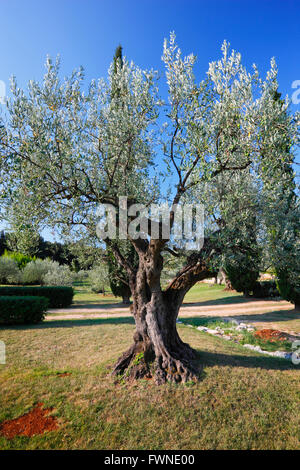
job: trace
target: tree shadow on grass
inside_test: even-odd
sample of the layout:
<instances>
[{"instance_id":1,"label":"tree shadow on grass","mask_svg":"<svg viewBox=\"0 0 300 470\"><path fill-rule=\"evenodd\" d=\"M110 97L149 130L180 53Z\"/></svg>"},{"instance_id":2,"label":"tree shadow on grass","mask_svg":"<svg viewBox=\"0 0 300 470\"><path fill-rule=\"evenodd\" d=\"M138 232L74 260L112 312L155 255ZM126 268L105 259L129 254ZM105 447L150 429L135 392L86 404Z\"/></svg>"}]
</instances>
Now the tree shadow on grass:
<instances>
[{"instance_id":1,"label":"tree shadow on grass","mask_svg":"<svg viewBox=\"0 0 300 470\"><path fill-rule=\"evenodd\" d=\"M246 315L240 314L238 316L239 320L249 322L277 322L299 320L300 318L300 312L293 309L290 310L282 310L269 312L265 313L255 314L250 314ZM223 317L226 318L226 316Z\"/></svg>"},{"instance_id":2,"label":"tree shadow on grass","mask_svg":"<svg viewBox=\"0 0 300 470\"><path fill-rule=\"evenodd\" d=\"M128 309L129 308L129 304L124 304L120 302L118 303L113 300L111 302L105 303L100 303L97 301L75 301L70 307L57 309L71 312L72 310L81 309L87 308L87 309L91 308L95 309L96 308L100 310L104 310L108 308ZM56 309L52 309L50 310L54 310Z\"/></svg>"},{"instance_id":3,"label":"tree shadow on grass","mask_svg":"<svg viewBox=\"0 0 300 470\"><path fill-rule=\"evenodd\" d=\"M114 318L108 318L86 319L78 319L45 321L41 323L30 325L4 325L0 327L0 331L5 329L16 330L54 329L57 328L66 328L81 327L102 325L115 324L129 324L133 325L135 323L133 317L118 317Z\"/></svg>"},{"instance_id":4,"label":"tree shadow on grass","mask_svg":"<svg viewBox=\"0 0 300 470\"><path fill-rule=\"evenodd\" d=\"M300 366L294 365L292 362L285 359L263 356L250 356L234 354L230 355L226 354L197 350L198 354L198 360L200 364L203 368L218 366L225 366L247 368L257 368L269 370L300 370Z\"/></svg>"},{"instance_id":5,"label":"tree shadow on grass","mask_svg":"<svg viewBox=\"0 0 300 470\"><path fill-rule=\"evenodd\" d=\"M271 357L254 355L250 356L234 353L236 354L225 354L214 352L210 352L197 349L197 358L196 362L199 366L199 370L204 368L218 366L226 366L248 368L259 368L269 370L300 370L300 365L297 366L287 360ZM67 328L81 327L103 325L116 325L125 324L134 325L134 317L118 317L116 318L112 318L69 320L63 320L45 321L45 322L33 325L9 325L0 327L0 331L7 329L23 331L29 330L44 329Z\"/></svg>"},{"instance_id":6,"label":"tree shadow on grass","mask_svg":"<svg viewBox=\"0 0 300 470\"><path fill-rule=\"evenodd\" d=\"M208 306L234 304L240 304L252 302L263 301L269 301L274 302L274 300L272 299L260 299L252 297L245 297L241 295L237 295L235 296L226 296L218 299L214 299L205 301L191 302L185 302L184 301L183 306Z\"/></svg>"},{"instance_id":7,"label":"tree shadow on grass","mask_svg":"<svg viewBox=\"0 0 300 470\"><path fill-rule=\"evenodd\" d=\"M197 326L202 325L209 321L209 322L227 320L238 319L238 321L243 321L251 323L260 322L285 322L289 321L300 320L300 312L294 309L289 310L282 310L263 313L251 314L235 314L231 315L226 312L225 311L223 317L217 316L216 317L210 316L184 317L179 315L179 320L185 323L191 323Z\"/></svg>"}]
</instances>

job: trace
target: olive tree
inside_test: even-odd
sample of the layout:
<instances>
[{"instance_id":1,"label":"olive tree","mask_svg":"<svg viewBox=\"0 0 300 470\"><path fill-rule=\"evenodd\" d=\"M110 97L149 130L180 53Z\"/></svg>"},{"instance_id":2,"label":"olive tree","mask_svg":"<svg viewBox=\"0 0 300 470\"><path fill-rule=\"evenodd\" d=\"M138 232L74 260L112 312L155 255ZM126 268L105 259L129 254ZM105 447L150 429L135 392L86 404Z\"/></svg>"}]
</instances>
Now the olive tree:
<instances>
[{"instance_id":1,"label":"olive tree","mask_svg":"<svg viewBox=\"0 0 300 470\"><path fill-rule=\"evenodd\" d=\"M296 308L300 308L300 218L299 189L296 183L296 172L293 166L295 162L295 154L293 150L299 139L299 114L293 115L289 113L289 102L282 99L276 88L272 90L265 90L261 106L265 132L260 137L260 146L261 152L260 171L263 184L262 197L264 202L263 219L265 230L266 245L268 249L270 263L275 271L277 279L277 286L281 296L287 300L293 302Z\"/></svg>"},{"instance_id":2,"label":"olive tree","mask_svg":"<svg viewBox=\"0 0 300 470\"><path fill-rule=\"evenodd\" d=\"M41 84L31 81L26 92L20 89L13 78L11 87L12 97L7 104L7 115L1 130L1 184L4 212L13 210L18 213L21 206L29 207L37 220L70 236L84 229L94 237L98 204L111 204L118 212L120 196L127 196L128 206L137 203L148 206L152 203L169 202L168 225L174 228L177 204L196 201L205 194L204 187L214 191L216 182L226 174L229 178L246 170L259 179L262 156L260 144L266 130L263 121L268 103L268 93L277 87L273 63L265 81L261 79L255 67L250 74L242 64L240 54L230 50L228 44L224 41L221 60L210 63L206 78L198 83L194 75L195 55L184 57L176 44L175 35L171 33L170 40L164 42L162 59L165 65L168 99L165 103L159 98L157 73L143 70L125 59L110 66L107 80L92 81L87 89L83 87L83 69L74 72L69 78L62 81L59 76L59 61L47 60L45 77ZM154 376L156 383L188 381L197 377L196 352L181 339L176 328L177 316L185 295L195 283L215 274L218 258L228 242L231 220L220 213L224 192L209 200L209 193L206 203L205 236L202 250L184 252L184 246L175 246L172 238L164 234L162 221L157 222L158 237L151 236L151 220L146 218L147 236L139 238L127 237L138 255L138 266L134 266L123 256L113 238L105 240L118 262L127 273L133 301L132 309L136 327L133 343L117 362L114 368L115 375L126 371L133 377ZM186 258L184 264L167 286L162 289L161 280L165 253ZM159 178L162 171L164 178L169 176L173 188L168 192L166 181ZM290 133L296 132L296 127L289 126ZM243 198L243 185L239 192ZM274 148L278 156L281 150Z\"/></svg>"}]
</instances>

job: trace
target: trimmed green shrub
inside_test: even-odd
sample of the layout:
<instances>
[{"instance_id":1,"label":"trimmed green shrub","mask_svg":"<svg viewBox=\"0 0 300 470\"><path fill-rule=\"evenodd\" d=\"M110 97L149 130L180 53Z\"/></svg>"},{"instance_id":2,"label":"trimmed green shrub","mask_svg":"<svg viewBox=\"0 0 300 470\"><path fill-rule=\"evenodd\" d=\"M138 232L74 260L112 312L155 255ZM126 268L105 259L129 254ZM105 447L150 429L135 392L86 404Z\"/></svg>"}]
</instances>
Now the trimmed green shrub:
<instances>
[{"instance_id":1,"label":"trimmed green shrub","mask_svg":"<svg viewBox=\"0 0 300 470\"><path fill-rule=\"evenodd\" d=\"M48 299L44 297L36 296L0 296L0 324L28 324L37 323L43 320L48 307Z\"/></svg>"},{"instance_id":2,"label":"trimmed green shrub","mask_svg":"<svg viewBox=\"0 0 300 470\"><path fill-rule=\"evenodd\" d=\"M273 298L281 296L276 286L276 282L272 280L268 281L257 281L253 289L253 296L257 298Z\"/></svg>"},{"instance_id":3,"label":"trimmed green shrub","mask_svg":"<svg viewBox=\"0 0 300 470\"><path fill-rule=\"evenodd\" d=\"M128 274L124 268L119 264L115 258L114 253L107 247L107 258L108 272L110 284L111 292L117 297L122 297L123 303L127 304L130 303L131 291L129 284L129 279ZM118 248L123 256L128 262L132 266L137 269L138 267L138 257L137 253L132 244L127 241L129 240L118 240Z\"/></svg>"},{"instance_id":4,"label":"trimmed green shrub","mask_svg":"<svg viewBox=\"0 0 300 470\"><path fill-rule=\"evenodd\" d=\"M30 287L12 286L7 286L3 287L0 287L0 296L40 296L44 297L48 299L50 308L64 308L70 306L73 298L74 292L72 287L56 286L34 286Z\"/></svg>"}]
</instances>

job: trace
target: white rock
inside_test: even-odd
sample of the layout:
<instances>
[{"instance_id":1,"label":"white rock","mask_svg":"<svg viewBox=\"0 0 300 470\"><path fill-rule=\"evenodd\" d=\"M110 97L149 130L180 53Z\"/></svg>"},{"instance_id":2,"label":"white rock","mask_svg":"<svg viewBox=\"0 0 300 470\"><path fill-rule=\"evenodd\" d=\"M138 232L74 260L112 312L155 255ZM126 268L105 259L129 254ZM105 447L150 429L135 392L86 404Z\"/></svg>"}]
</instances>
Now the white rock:
<instances>
[{"instance_id":1,"label":"white rock","mask_svg":"<svg viewBox=\"0 0 300 470\"><path fill-rule=\"evenodd\" d=\"M253 345L249 344L244 344L243 346L246 348L259 352L263 352L261 348L258 346Z\"/></svg>"},{"instance_id":2,"label":"white rock","mask_svg":"<svg viewBox=\"0 0 300 470\"><path fill-rule=\"evenodd\" d=\"M286 357L288 353L287 353L284 351L277 351L272 354L276 357L285 358L286 358Z\"/></svg>"},{"instance_id":3,"label":"white rock","mask_svg":"<svg viewBox=\"0 0 300 470\"><path fill-rule=\"evenodd\" d=\"M218 331L215 329L207 329L207 332L214 335L218 334Z\"/></svg>"},{"instance_id":4,"label":"white rock","mask_svg":"<svg viewBox=\"0 0 300 470\"><path fill-rule=\"evenodd\" d=\"M222 328L218 327L216 329L220 334L224 334L224 330Z\"/></svg>"},{"instance_id":5,"label":"white rock","mask_svg":"<svg viewBox=\"0 0 300 470\"><path fill-rule=\"evenodd\" d=\"M239 324L236 328L237 331L245 330L248 329L247 325L243 324Z\"/></svg>"},{"instance_id":6,"label":"white rock","mask_svg":"<svg viewBox=\"0 0 300 470\"><path fill-rule=\"evenodd\" d=\"M247 348L263 354L268 355L273 357L277 357L287 359L289 360L291 357L291 353L290 353L283 351L274 351L276 352L271 351L267 351L263 350L258 346L247 344L242 345Z\"/></svg>"},{"instance_id":7,"label":"white rock","mask_svg":"<svg viewBox=\"0 0 300 470\"><path fill-rule=\"evenodd\" d=\"M283 358L289 360L291 359L292 354L288 352L282 351L268 351L262 350L260 346L256 345L248 344L244 344L243 347L257 352L266 355L270 355L268 356ZM221 329L221 327L217 327L214 329L210 329L206 327L202 326L197 326L197 330L209 333L209 334L221 336L224 340L229 341L234 339L230 336L224 334L224 330ZM256 329L251 325L243 323L240 323L233 319L222 319L226 322L231 322L238 326L234 329L240 331L245 329L250 332ZM193 328L193 325L187 324L186 326ZM178 324L183 322L177 321ZM239 341L234 341L237 342Z\"/></svg>"},{"instance_id":8,"label":"white rock","mask_svg":"<svg viewBox=\"0 0 300 470\"><path fill-rule=\"evenodd\" d=\"M205 331L205 333L208 329L208 328L203 326L199 326L198 325L197 330L201 331Z\"/></svg>"}]
</instances>

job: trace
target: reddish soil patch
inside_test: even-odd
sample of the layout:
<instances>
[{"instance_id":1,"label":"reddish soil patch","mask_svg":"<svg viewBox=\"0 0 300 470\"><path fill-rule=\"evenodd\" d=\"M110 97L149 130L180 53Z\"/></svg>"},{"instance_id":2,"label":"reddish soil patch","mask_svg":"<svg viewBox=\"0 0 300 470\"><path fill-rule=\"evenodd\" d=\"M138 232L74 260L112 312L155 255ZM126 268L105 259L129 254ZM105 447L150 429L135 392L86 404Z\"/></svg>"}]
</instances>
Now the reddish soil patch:
<instances>
[{"instance_id":1,"label":"reddish soil patch","mask_svg":"<svg viewBox=\"0 0 300 470\"><path fill-rule=\"evenodd\" d=\"M288 339L288 335L278 330L270 329L264 329L254 332L254 336L258 337L264 340L270 341L271 342L280 341L284 341Z\"/></svg>"},{"instance_id":2,"label":"reddish soil patch","mask_svg":"<svg viewBox=\"0 0 300 470\"><path fill-rule=\"evenodd\" d=\"M0 434L8 439L12 439L16 436L25 436L30 437L38 434L42 434L47 431L52 431L57 429L58 427L57 419L52 416L47 416L52 410L52 408L43 409L43 403L38 403L31 411L25 414L18 418L10 420L5 421L0 424Z\"/></svg>"}]
</instances>

